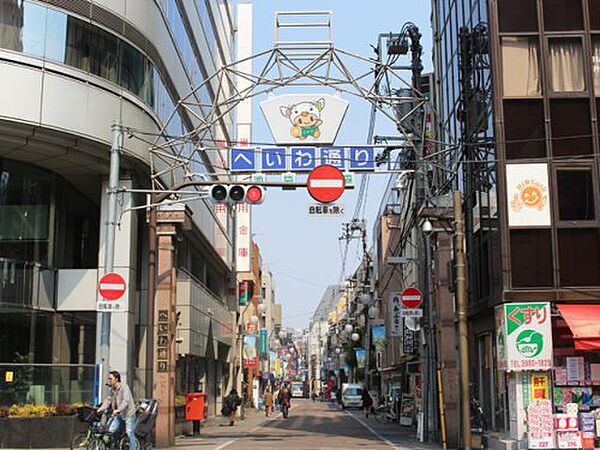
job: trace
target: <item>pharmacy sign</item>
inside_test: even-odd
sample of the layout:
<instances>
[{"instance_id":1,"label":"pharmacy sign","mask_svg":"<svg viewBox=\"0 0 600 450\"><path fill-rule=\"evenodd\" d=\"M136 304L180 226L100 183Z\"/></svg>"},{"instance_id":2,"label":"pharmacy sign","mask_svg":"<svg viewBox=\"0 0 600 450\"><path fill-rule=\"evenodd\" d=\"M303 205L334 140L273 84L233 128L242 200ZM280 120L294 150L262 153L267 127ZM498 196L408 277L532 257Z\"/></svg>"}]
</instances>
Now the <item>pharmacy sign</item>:
<instances>
[{"instance_id":1,"label":"pharmacy sign","mask_svg":"<svg viewBox=\"0 0 600 450\"><path fill-rule=\"evenodd\" d=\"M501 305L496 308L496 326L497 334L496 339L499 368L507 371L550 370L553 365L553 350L550 303L544 302L542 303L512 303Z\"/></svg>"}]
</instances>

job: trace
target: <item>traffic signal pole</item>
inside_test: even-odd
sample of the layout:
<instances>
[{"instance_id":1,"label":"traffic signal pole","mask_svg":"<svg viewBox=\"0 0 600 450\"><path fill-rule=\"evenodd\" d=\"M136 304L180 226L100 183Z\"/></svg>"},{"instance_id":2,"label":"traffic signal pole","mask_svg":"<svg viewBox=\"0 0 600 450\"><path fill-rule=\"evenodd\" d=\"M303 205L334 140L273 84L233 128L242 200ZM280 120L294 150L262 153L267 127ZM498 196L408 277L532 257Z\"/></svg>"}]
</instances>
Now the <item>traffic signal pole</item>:
<instances>
[{"instance_id":1,"label":"traffic signal pole","mask_svg":"<svg viewBox=\"0 0 600 450\"><path fill-rule=\"evenodd\" d=\"M104 274L111 273L114 268L114 248L116 227L118 184L119 180L120 162L120 155L123 145L123 131L120 122L116 121L112 126L112 141L110 157L110 162L109 183L107 192L108 202L104 256ZM111 319L111 313L102 311L100 314L100 341L97 345L96 358L96 362L98 369L98 387L97 392L98 400L101 400L105 395L107 390L104 384L104 373L109 366L110 339Z\"/></svg>"}]
</instances>

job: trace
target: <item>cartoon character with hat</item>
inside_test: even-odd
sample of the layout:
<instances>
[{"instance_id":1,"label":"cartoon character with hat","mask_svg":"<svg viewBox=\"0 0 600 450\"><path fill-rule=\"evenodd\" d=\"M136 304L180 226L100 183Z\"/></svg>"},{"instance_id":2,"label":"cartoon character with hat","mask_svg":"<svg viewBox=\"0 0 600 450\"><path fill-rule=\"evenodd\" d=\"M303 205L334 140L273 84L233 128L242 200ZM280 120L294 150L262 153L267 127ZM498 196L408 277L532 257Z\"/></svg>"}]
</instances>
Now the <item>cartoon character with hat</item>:
<instances>
[{"instance_id":1,"label":"cartoon character with hat","mask_svg":"<svg viewBox=\"0 0 600 450\"><path fill-rule=\"evenodd\" d=\"M293 137L303 140L311 136L317 140L321 134L319 127L323 123L321 119L321 112L324 108L325 104L325 100L321 98L314 102L302 102L289 106L281 106L280 111L283 116L289 119L292 124L290 132Z\"/></svg>"}]
</instances>

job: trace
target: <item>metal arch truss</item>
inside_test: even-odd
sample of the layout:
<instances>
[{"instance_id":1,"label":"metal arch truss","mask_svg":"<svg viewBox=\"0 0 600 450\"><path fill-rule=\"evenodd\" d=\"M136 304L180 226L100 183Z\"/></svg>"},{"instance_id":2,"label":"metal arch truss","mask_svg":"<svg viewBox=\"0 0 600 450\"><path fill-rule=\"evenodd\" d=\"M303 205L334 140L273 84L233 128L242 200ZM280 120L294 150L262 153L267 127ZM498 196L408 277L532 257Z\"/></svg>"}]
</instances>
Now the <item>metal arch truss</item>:
<instances>
[{"instance_id":1,"label":"metal arch truss","mask_svg":"<svg viewBox=\"0 0 600 450\"><path fill-rule=\"evenodd\" d=\"M391 59L386 63L338 49L330 42L321 41L313 43L307 42L279 42L271 49L232 63L221 68L179 101L150 147L153 190L171 189L194 180L207 180L219 174L227 175L227 149L237 144L230 139L215 138L215 130L227 123L232 123L232 114L239 105L254 97L271 93L280 88L295 87L329 88L334 92L365 100L371 104L373 112L378 112L395 124L404 147L414 150L415 157L422 156L426 130L411 130L410 124L415 114L424 115L426 109L432 112L437 126L441 126L432 105L427 98L415 89L400 74L408 68L397 68ZM179 134L170 132L179 115L189 131ZM214 100L211 104L204 101L206 90L212 91ZM198 164L205 166L204 174L194 169ZM397 96L398 87L410 96ZM252 72L252 66L261 68Z\"/></svg>"}]
</instances>

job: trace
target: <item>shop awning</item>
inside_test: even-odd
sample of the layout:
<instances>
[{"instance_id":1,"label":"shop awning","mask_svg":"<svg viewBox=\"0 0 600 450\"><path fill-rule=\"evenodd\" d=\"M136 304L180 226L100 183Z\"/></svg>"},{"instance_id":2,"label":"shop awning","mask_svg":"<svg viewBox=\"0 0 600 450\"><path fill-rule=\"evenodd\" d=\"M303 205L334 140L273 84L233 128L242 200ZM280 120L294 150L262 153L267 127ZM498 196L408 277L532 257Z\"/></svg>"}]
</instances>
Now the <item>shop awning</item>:
<instances>
[{"instance_id":1,"label":"shop awning","mask_svg":"<svg viewBox=\"0 0 600 450\"><path fill-rule=\"evenodd\" d=\"M557 306L562 316L567 323L572 332L576 350L600 350L600 305L563 304Z\"/></svg>"}]
</instances>

